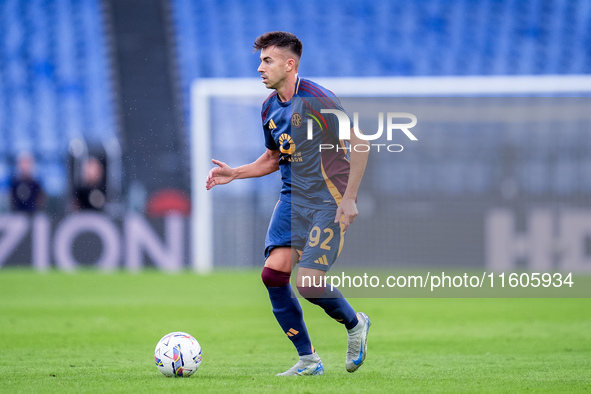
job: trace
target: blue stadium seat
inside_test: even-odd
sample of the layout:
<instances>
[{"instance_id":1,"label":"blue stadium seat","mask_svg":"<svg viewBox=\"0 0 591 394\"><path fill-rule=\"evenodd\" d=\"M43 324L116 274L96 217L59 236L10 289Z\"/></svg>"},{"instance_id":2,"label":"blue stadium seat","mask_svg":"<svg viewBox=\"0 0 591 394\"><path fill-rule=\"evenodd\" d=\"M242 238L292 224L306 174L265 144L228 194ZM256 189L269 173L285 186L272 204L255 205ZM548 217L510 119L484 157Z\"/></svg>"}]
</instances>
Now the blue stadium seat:
<instances>
[{"instance_id":1,"label":"blue stadium seat","mask_svg":"<svg viewBox=\"0 0 591 394\"><path fill-rule=\"evenodd\" d=\"M88 140L109 139L116 134L114 119L111 87L109 86L107 52L104 29L99 8L100 0L33 0L29 1L5 0L0 2L0 72L2 76L0 83L0 143L0 160L8 158L10 163L22 150L32 152L43 164L42 179L51 195L63 195L67 190L67 177L65 163L69 140L82 137Z\"/></svg>"}]
</instances>

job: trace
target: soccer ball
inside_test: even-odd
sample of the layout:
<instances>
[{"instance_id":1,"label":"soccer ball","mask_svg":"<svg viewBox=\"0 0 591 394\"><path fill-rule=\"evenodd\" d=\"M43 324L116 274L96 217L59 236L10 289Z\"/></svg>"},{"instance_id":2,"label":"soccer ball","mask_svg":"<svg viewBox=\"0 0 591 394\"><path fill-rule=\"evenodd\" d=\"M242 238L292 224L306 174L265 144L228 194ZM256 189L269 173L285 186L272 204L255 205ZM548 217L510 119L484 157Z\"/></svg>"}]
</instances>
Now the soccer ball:
<instances>
[{"instance_id":1,"label":"soccer ball","mask_svg":"<svg viewBox=\"0 0 591 394\"><path fill-rule=\"evenodd\" d=\"M195 373L199 367L202 360L202 352L201 347L197 340L192 336L184 332L173 332L164 336L156 345L154 356L156 365L159 371L166 376L173 377L188 377Z\"/></svg>"}]
</instances>

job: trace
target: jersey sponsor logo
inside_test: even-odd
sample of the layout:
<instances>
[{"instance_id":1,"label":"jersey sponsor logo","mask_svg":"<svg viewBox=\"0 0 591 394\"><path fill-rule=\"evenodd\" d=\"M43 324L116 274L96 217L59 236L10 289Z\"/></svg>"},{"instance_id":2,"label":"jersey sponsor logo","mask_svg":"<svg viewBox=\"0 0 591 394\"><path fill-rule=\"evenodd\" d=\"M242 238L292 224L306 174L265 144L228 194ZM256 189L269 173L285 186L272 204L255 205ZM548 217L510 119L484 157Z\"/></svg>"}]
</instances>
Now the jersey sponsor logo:
<instances>
[{"instance_id":1,"label":"jersey sponsor logo","mask_svg":"<svg viewBox=\"0 0 591 394\"><path fill-rule=\"evenodd\" d=\"M301 126L302 124L302 117L299 113L295 112L297 113L293 113L291 117L291 125L296 128Z\"/></svg>"},{"instance_id":2,"label":"jersey sponsor logo","mask_svg":"<svg viewBox=\"0 0 591 394\"><path fill-rule=\"evenodd\" d=\"M269 123L268 124L269 129L276 129L277 127L274 121L272 120L274 119L270 119Z\"/></svg>"},{"instance_id":3,"label":"jersey sponsor logo","mask_svg":"<svg viewBox=\"0 0 591 394\"><path fill-rule=\"evenodd\" d=\"M279 148L281 153L290 155L295 152L296 147L294 141L290 135L286 133L282 133L284 134L281 134L278 140L279 144Z\"/></svg>"}]
</instances>

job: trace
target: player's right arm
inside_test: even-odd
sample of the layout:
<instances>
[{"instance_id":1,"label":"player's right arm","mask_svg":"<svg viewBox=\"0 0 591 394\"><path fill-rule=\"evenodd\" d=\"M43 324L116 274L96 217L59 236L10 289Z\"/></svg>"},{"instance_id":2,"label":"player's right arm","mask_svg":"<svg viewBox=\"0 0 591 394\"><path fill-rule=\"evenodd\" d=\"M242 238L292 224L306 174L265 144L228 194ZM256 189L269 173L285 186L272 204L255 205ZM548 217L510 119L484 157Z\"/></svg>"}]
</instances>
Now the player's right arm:
<instances>
[{"instance_id":1,"label":"player's right arm","mask_svg":"<svg viewBox=\"0 0 591 394\"><path fill-rule=\"evenodd\" d=\"M264 176L273 173L279 169L279 161L280 151L268 149L258 159L251 163L239 167L233 168L229 166L225 163L214 159L211 162L218 166L210 170L206 182L206 189L209 190L216 185L226 184L236 179L240 179L258 177Z\"/></svg>"}]
</instances>

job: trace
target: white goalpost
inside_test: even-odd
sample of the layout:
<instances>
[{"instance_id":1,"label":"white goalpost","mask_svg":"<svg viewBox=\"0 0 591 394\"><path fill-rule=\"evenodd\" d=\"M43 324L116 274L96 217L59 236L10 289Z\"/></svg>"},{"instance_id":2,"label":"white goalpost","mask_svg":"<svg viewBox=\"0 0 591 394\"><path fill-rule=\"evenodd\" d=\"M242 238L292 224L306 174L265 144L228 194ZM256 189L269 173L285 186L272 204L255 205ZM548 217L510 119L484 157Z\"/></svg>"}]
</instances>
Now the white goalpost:
<instances>
[{"instance_id":1,"label":"white goalpost","mask_svg":"<svg viewBox=\"0 0 591 394\"><path fill-rule=\"evenodd\" d=\"M259 78L247 79L199 79L194 81L191 87L191 128L190 132L191 148L191 179L192 201L191 228L191 266L197 273L209 273L214 267L214 206L212 194L205 189L205 181L208 173L212 167L212 136L216 129L216 122L212 122L212 100L222 98L248 99L258 103L259 108L263 101L271 92L264 87ZM309 78L335 92L339 97L410 97L512 95L551 95L588 94L591 90L591 76L583 75L548 75L542 76L438 77L395 77L373 78ZM253 128L260 127L260 118L258 124L253 124ZM261 144L261 151L265 148Z\"/></svg>"}]
</instances>

